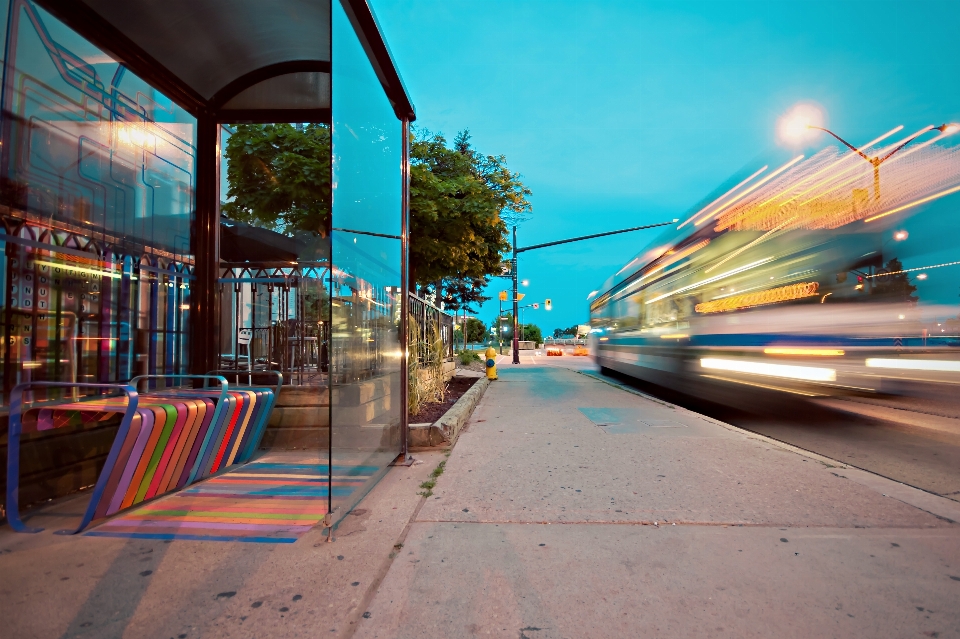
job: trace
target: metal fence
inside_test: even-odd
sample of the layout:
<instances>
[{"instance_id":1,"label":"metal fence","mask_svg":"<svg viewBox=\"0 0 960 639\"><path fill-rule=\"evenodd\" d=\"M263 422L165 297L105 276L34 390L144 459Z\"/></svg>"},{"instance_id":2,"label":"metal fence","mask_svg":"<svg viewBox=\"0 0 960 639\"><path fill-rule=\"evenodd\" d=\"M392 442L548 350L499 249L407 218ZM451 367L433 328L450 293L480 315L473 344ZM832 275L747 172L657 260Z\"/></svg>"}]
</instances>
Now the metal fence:
<instances>
[{"instance_id":1,"label":"metal fence","mask_svg":"<svg viewBox=\"0 0 960 639\"><path fill-rule=\"evenodd\" d=\"M326 265L300 265L284 267L246 264L242 266L225 265L221 270L220 286L221 312L221 346L220 369L277 370L284 373L285 382L297 385L326 384L331 362L336 369L337 353L329 353L330 335L327 281L328 273Z\"/></svg>"},{"instance_id":2,"label":"metal fence","mask_svg":"<svg viewBox=\"0 0 960 639\"><path fill-rule=\"evenodd\" d=\"M423 336L430 335L430 331L439 329L439 333L443 342L445 358L454 358L454 317L421 298L410 292L409 297L409 304L411 320L416 326L421 339L417 352L418 361L423 364L428 356L428 347Z\"/></svg>"}]
</instances>

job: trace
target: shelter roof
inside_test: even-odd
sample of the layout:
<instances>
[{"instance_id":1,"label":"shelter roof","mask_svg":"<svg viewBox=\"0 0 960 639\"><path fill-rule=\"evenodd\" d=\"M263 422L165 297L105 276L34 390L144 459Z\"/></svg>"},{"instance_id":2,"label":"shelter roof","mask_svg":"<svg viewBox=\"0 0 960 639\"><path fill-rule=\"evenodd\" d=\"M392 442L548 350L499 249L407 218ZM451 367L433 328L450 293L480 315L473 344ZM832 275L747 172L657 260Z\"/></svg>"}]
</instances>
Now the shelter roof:
<instances>
[{"instance_id":1,"label":"shelter roof","mask_svg":"<svg viewBox=\"0 0 960 639\"><path fill-rule=\"evenodd\" d=\"M330 0L36 0L54 15L195 115L210 114L222 119L274 121L315 121L329 118L331 82ZM344 9L369 57L398 118L415 119L414 109L368 0L343 0Z\"/></svg>"}]
</instances>

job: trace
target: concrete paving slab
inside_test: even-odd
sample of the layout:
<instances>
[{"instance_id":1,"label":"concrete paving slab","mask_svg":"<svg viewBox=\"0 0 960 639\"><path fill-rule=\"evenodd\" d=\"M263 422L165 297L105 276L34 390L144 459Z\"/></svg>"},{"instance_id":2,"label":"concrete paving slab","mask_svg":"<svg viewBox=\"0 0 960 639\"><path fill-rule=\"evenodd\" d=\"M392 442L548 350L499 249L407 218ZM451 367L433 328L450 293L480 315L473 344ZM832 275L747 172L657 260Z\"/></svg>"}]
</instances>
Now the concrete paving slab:
<instances>
[{"instance_id":1,"label":"concrete paving slab","mask_svg":"<svg viewBox=\"0 0 960 639\"><path fill-rule=\"evenodd\" d=\"M467 637L471 636L524 637L531 639L637 637L873 637L955 637L960 629L960 550L955 532L936 530L862 530L827 528L684 526L417 523L357 632L356 638Z\"/></svg>"},{"instance_id":2,"label":"concrete paving slab","mask_svg":"<svg viewBox=\"0 0 960 639\"><path fill-rule=\"evenodd\" d=\"M959 637L960 631L960 526L937 514L942 508L877 475L867 477L826 459L560 367L506 369L487 392L446 465L446 471L412 525L404 547L360 622L356 637L430 637L485 636L533 638L649 636L664 637ZM652 428L654 424L678 425L674 428Z\"/></svg>"},{"instance_id":3,"label":"concrete paving slab","mask_svg":"<svg viewBox=\"0 0 960 639\"><path fill-rule=\"evenodd\" d=\"M0 636L21 638L80 637L143 637L216 638L349 636L361 605L386 573L396 545L421 500L419 485L445 456L441 451L417 454L422 463L409 467L393 467L339 526L330 544L319 526L292 544L267 544L125 539L52 535L52 531L77 520L85 504L82 499L68 499L33 517L48 529L36 535L18 534L5 527L0 530L0 617L4 621Z\"/></svg>"},{"instance_id":4,"label":"concrete paving slab","mask_svg":"<svg viewBox=\"0 0 960 639\"><path fill-rule=\"evenodd\" d=\"M655 402L562 368L505 371L500 381L491 385L462 436L441 481L419 515L420 521L553 522L591 521L717 523L806 526L943 526L944 521L839 476L827 465L721 426L690 411ZM686 428L646 428L630 434L607 434L578 409L585 406L636 413L638 419L682 424Z\"/></svg>"}]
</instances>

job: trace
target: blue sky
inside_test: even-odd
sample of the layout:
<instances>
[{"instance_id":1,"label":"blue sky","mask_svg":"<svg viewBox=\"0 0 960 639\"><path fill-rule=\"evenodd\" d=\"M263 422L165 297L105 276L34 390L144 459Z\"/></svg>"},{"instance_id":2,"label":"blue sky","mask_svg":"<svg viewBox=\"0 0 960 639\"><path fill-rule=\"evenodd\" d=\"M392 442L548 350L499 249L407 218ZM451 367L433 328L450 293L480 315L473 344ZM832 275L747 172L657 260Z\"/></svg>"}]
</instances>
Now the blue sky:
<instances>
[{"instance_id":1,"label":"blue sky","mask_svg":"<svg viewBox=\"0 0 960 639\"><path fill-rule=\"evenodd\" d=\"M775 148L775 120L797 102L814 101L825 110L829 127L854 142L864 142L901 123L908 128L960 120L960 6L957 2L803 1L614 2L415 0L372 0L374 8L417 109L418 125L453 138L458 130L469 127L479 151L504 155L533 191L534 217L518 231L521 245L672 219L681 215L736 172ZM656 237L655 232L641 232L526 253L520 257L520 276L530 281L525 302L553 298L554 311L528 313L525 319L548 330L587 321L587 295ZM496 316L495 292L509 283L495 279L480 318L488 321Z\"/></svg>"}]
</instances>

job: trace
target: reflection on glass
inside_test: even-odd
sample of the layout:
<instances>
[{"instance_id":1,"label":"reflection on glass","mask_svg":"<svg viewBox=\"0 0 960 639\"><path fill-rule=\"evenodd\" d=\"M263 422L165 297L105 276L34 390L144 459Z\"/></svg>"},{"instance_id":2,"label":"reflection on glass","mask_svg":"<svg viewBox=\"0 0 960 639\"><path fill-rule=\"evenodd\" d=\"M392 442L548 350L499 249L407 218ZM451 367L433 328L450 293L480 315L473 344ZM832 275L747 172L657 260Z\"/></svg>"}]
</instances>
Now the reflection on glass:
<instances>
[{"instance_id":1,"label":"reflection on glass","mask_svg":"<svg viewBox=\"0 0 960 639\"><path fill-rule=\"evenodd\" d=\"M187 366L187 330L193 262L189 244L194 205L195 119L116 62L28 0L13 0L12 19L6 32L10 47L4 64L8 87L3 96L2 153L0 157L0 201L4 208L2 236L6 259L2 260L4 346L2 350L4 399L16 383L33 380L103 382L126 380L141 374L186 372Z\"/></svg>"},{"instance_id":2,"label":"reflection on glass","mask_svg":"<svg viewBox=\"0 0 960 639\"><path fill-rule=\"evenodd\" d=\"M278 400L278 408L260 446L270 450L310 450L300 461L326 465L329 447L330 273L330 125L322 123L296 124L291 123L223 125L222 130L224 202L221 206L220 368L249 372L276 371L283 373L285 388Z\"/></svg>"},{"instance_id":3,"label":"reflection on glass","mask_svg":"<svg viewBox=\"0 0 960 639\"><path fill-rule=\"evenodd\" d=\"M399 318L400 300L401 126L340 3L333 1L333 182L335 188L332 211L332 328L331 371L333 506L340 516L358 500L400 452L399 428L401 416Z\"/></svg>"}]
</instances>

